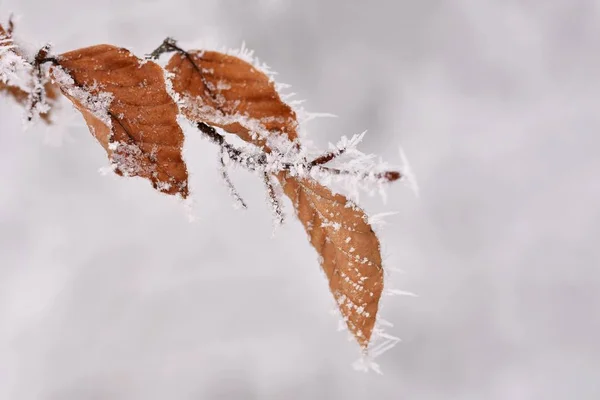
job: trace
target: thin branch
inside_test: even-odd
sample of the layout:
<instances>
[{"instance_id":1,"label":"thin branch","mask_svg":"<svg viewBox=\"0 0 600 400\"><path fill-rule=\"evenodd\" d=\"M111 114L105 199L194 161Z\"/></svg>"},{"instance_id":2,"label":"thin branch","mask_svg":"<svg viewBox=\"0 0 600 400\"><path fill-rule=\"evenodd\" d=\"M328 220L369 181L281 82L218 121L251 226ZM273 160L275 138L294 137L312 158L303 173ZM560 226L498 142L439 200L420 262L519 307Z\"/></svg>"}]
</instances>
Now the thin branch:
<instances>
[{"instance_id":1,"label":"thin branch","mask_svg":"<svg viewBox=\"0 0 600 400\"><path fill-rule=\"evenodd\" d=\"M224 182L228 188L230 194L234 200L236 204L240 206L243 209L247 209L247 206L243 199L235 187L229 176L227 170L227 166L224 159L225 154L222 151L219 158L220 160L220 164L221 176Z\"/></svg>"},{"instance_id":2,"label":"thin branch","mask_svg":"<svg viewBox=\"0 0 600 400\"><path fill-rule=\"evenodd\" d=\"M322 165L327 163L331 161L345 153L346 149L347 148L340 148L342 149L337 149L334 151L323 154L323 155L318 157L314 160L311 163L312 166Z\"/></svg>"},{"instance_id":3,"label":"thin branch","mask_svg":"<svg viewBox=\"0 0 600 400\"><path fill-rule=\"evenodd\" d=\"M34 117L44 111L44 107L47 107L46 102L46 91L45 84L46 79L42 71L42 66L46 59L50 50L50 44L45 44L37 53L32 64L33 70L32 76L33 88L28 98L27 111L27 121L32 121Z\"/></svg>"},{"instance_id":4,"label":"thin branch","mask_svg":"<svg viewBox=\"0 0 600 400\"><path fill-rule=\"evenodd\" d=\"M163 54L175 51L179 51L179 47L176 45L176 41L173 38L167 37L159 47L158 47L149 54L146 55L146 59L157 59Z\"/></svg>"},{"instance_id":5,"label":"thin branch","mask_svg":"<svg viewBox=\"0 0 600 400\"><path fill-rule=\"evenodd\" d=\"M392 182L398 180L402 178L402 174L397 171L388 171L373 173L366 173L361 171L349 170L341 170L341 169L318 166L322 171L336 175L353 175L363 179L372 178L376 180L381 180L387 182Z\"/></svg>"},{"instance_id":6,"label":"thin branch","mask_svg":"<svg viewBox=\"0 0 600 400\"><path fill-rule=\"evenodd\" d=\"M273 216L275 220L276 225L283 225L285 218L282 206L278 195L276 191L270 174L264 171L263 178L264 182L267 189L267 192L270 204L272 208Z\"/></svg>"},{"instance_id":7,"label":"thin branch","mask_svg":"<svg viewBox=\"0 0 600 400\"><path fill-rule=\"evenodd\" d=\"M204 133L211 141L221 147L221 151L225 153L233 161L252 171L263 169L259 167L267 167L267 157L265 153L248 153L247 151L239 149L228 143L223 135L219 134L214 127L210 126L202 122L196 123L196 125L200 131Z\"/></svg>"},{"instance_id":8,"label":"thin branch","mask_svg":"<svg viewBox=\"0 0 600 400\"><path fill-rule=\"evenodd\" d=\"M221 147L231 160L252 171L265 171L268 166L268 160L267 156L264 152L248 154L245 150L239 149L226 142L225 137L216 131L216 129L202 122L195 124L211 141ZM287 162L279 163L279 169L272 172L286 171L284 172L296 171L300 169L310 172L313 168L317 168L323 172L335 175L353 175L362 179L366 179L370 178L387 182L394 182L402 177L401 173L396 171L387 171L375 173L366 173L361 171L345 170L323 166L319 160L322 160L329 156L329 153L312 161L294 164Z\"/></svg>"},{"instance_id":9,"label":"thin branch","mask_svg":"<svg viewBox=\"0 0 600 400\"><path fill-rule=\"evenodd\" d=\"M36 55L36 60L37 64L41 66L42 65L48 63L50 63L56 66L60 66L60 64L59 60L55 57L50 57L44 56L44 57L37 60L37 56Z\"/></svg>"}]
</instances>

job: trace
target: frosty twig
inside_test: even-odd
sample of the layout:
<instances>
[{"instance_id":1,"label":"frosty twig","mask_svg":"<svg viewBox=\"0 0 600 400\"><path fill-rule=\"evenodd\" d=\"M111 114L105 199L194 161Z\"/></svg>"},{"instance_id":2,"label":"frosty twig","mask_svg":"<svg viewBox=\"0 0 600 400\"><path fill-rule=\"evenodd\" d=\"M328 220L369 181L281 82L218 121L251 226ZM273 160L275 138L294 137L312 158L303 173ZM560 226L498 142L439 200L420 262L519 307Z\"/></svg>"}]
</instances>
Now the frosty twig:
<instances>
[{"instance_id":1,"label":"frosty twig","mask_svg":"<svg viewBox=\"0 0 600 400\"><path fill-rule=\"evenodd\" d=\"M362 153L357 147L365 132L348 138L344 136L327 152L314 151L306 142L300 145L299 126L304 111L293 102L286 103L267 67L257 61L248 50L219 52L204 50L183 50L173 38L168 38L143 60L123 47L104 44L88 47L53 56L46 45L32 58L12 42L12 20L5 31L0 24L0 90L7 92L26 107L26 120L32 120L50 110L46 99L59 90L83 116L93 136L105 149L113 171L119 175L146 179L160 192L185 199L189 196L187 164L183 156L184 133L180 121L185 117L208 139L219 147L219 165L222 178L237 206L245 208L246 204L234 186L228 172L230 166L240 166L259 175L265 185L268 202L277 226L283 222L284 214L280 197L282 193L290 199L295 213L316 252L343 322L364 353L375 357L395 343L397 339L382 331L377 321L380 300L384 286L384 273L379 240L367 215L352 198L360 190L373 190L373 184L383 191L384 185L405 176L374 156ZM149 60L170 52L175 52L165 67ZM242 145L235 142L220 129L241 139ZM342 185L342 190L331 188L330 184Z\"/></svg>"}]
</instances>

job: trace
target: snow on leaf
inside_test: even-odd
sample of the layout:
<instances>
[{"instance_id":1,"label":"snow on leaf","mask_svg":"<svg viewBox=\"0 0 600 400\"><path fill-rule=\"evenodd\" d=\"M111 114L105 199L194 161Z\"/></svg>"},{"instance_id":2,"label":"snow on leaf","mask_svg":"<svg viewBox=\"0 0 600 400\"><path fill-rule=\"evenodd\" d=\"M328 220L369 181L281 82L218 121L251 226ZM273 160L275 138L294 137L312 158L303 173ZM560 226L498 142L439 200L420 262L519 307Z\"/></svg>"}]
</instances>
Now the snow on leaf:
<instances>
[{"instance_id":1,"label":"snow on leaf","mask_svg":"<svg viewBox=\"0 0 600 400\"><path fill-rule=\"evenodd\" d=\"M172 81L173 90L184 100L183 112L191 120L222 128L228 132L236 134L245 141L264 147L269 137L274 136L294 141L297 137L297 124L295 112L281 100L274 83L268 76L246 61L234 56L213 51L196 51L184 53L174 53L165 69L173 74Z\"/></svg>"},{"instance_id":2,"label":"snow on leaf","mask_svg":"<svg viewBox=\"0 0 600 400\"><path fill-rule=\"evenodd\" d=\"M166 89L162 68L152 62L143 62L125 49L109 45L98 45L69 52L57 57L58 64L52 67L52 74L64 94L82 114L91 132L105 149L116 173L125 176L137 176L150 180L154 188L161 192L186 198L188 194L188 173L181 154L184 136L177 120L178 108Z\"/></svg>"},{"instance_id":3,"label":"snow on leaf","mask_svg":"<svg viewBox=\"0 0 600 400\"><path fill-rule=\"evenodd\" d=\"M339 310L349 330L364 350L368 348L375 325L379 302L383 288L383 272L379 241L368 222L365 213L342 195L334 194L327 188L307 179L298 179L282 173L278 177L287 196L291 199L298 217L306 229L311 243L320 255L321 265L329 282L329 287L338 305Z\"/></svg>"}]
</instances>

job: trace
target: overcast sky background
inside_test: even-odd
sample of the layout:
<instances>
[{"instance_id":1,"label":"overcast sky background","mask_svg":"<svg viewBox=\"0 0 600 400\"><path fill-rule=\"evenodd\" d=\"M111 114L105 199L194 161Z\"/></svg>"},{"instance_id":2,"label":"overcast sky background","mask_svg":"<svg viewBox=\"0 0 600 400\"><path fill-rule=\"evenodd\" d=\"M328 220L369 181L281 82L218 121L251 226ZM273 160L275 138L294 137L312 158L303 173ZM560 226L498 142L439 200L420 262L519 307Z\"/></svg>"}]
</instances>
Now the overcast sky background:
<instances>
[{"instance_id":1,"label":"overcast sky background","mask_svg":"<svg viewBox=\"0 0 600 400\"><path fill-rule=\"evenodd\" d=\"M403 342L379 359L384 375L358 373L350 369L358 350L337 328L327 284L299 223L293 218L271 239L271 219L261 181L247 172L234 173L235 183L251 207L245 212L235 210L217 172L217 149L198 136L189 135L185 145L198 221L190 225L179 203L153 191L146 181L99 175L98 169L107 165L106 156L70 105L64 103L62 122L49 129L41 125L22 132L20 108L0 98L0 400L298 399L500 399L600 399L600 185L600 112L600 2L589 0L504 1L458 0L453 1L195 0L143 1L1 0L0 17L5 21L11 11L21 16L16 35L34 46L53 41L56 53L100 43L119 44L144 55L170 34L187 44L204 40L237 48L243 41L306 101L307 110L338 114L339 118L312 122L306 128L311 139L323 147L341 136L369 130L362 148L398 163L398 146L403 145L421 185L420 200L400 183L390 190L388 204L369 198L364 204L370 212L400 211L381 232L386 265L406 271L392 276L389 285L418 293L419 298L384 298L384 315Z\"/></svg>"}]
</instances>

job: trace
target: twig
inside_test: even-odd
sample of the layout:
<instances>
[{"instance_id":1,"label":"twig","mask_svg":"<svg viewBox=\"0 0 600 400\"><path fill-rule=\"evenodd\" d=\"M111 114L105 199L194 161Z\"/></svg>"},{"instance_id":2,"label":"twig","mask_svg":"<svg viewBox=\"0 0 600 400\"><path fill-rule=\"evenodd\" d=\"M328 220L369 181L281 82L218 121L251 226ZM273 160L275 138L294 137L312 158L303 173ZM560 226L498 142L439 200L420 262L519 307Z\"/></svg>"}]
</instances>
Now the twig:
<instances>
[{"instance_id":1,"label":"twig","mask_svg":"<svg viewBox=\"0 0 600 400\"><path fill-rule=\"evenodd\" d=\"M146 59L152 59L154 60L159 58L163 54L175 51L180 51L178 52L186 53L185 51L178 47L175 39L167 37L160 46L153 50L150 54L146 55Z\"/></svg>"},{"instance_id":2,"label":"twig","mask_svg":"<svg viewBox=\"0 0 600 400\"><path fill-rule=\"evenodd\" d=\"M267 189L268 198L271 206L276 225L283 225L285 218L282 206L278 195L273 184L271 174L264 172L263 177L264 182Z\"/></svg>"},{"instance_id":3,"label":"twig","mask_svg":"<svg viewBox=\"0 0 600 400\"><path fill-rule=\"evenodd\" d=\"M266 154L262 153L253 153L249 154L245 151L237 148L226 142L225 137L217 132L216 129L202 122L196 123L196 125L200 131L204 133L211 141L221 147L221 151L225 153L233 161L252 171L262 169L259 167L266 167L268 163Z\"/></svg>"},{"instance_id":4,"label":"twig","mask_svg":"<svg viewBox=\"0 0 600 400\"><path fill-rule=\"evenodd\" d=\"M318 157L314 160L311 163L312 166L322 165L327 163L331 161L345 153L346 149L347 148L342 148L331 152L326 153L323 155Z\"/></svg>"},{"instance_id":5,"label":"twig","mask_svg":"<svg viewBox=\"0 0 600 400\"><path fill-rule=\"evenodd\" d=\"M36 114L36 110L40 104L44 105L46 100L45 80L42 71L42 66L48 59L47 57L50 50L50 45L47 44L39 50L36 55L32 66L34 69L34 75L32 76L34 88L33 89L29 96L27 110L27 120L31 121ZM10 23L9 25L9 31L10 29Z\"/></svg>"},{"instance_id":6,"label":"twig","mask_svg":"<svg viewBox=\"0 0 600 400\"><path fill-rule=\"evenodd\" d=\"M221 176L223 180L228 188L230 194L238 206L239 205L243 209L247 209L247 206L243 199L235 187L229 176L227 170L227 166L224 159L225 154L222 151L220 155Z\"/></svg>"},{"instance_id":7,"label":"twig","mask_svg":"<svg viewBox=\"0 0 600 400\"><path fill-rule=\"evenodd\" d=\"M267 156L264 152L247 154L247 151L239 149L226 142L225 137L216 131L216 129L202 122L195 124L211 141L221 147L231 160L252 171L265 171L269 165ZM269 172L274 173L282 171L289 172L293 171L304 170L309 173L312 169L317 168L323 172L335 175L353 175L362 178L370 178L387 182L392 182L401 178L401 173L396 171L387 171L376 173L365 173L361 171L345 170L323 166L319 160L323 160L329 157L329 153L319 157L312 161L294 164L287 162L278 163L279 168Z\"/></svg>"}]
</instances>

